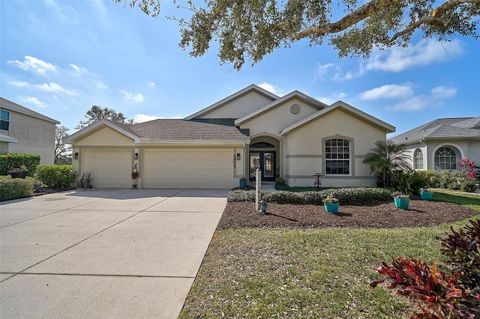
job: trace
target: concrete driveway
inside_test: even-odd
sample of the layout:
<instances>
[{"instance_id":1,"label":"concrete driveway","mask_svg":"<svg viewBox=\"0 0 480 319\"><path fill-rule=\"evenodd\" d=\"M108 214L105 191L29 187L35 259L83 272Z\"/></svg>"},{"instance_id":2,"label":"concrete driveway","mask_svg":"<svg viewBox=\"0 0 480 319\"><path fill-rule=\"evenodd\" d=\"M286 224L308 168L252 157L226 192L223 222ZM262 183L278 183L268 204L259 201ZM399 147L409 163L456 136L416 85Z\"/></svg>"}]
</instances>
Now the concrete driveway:
<instances>
[{"instance_id":1,"label":"concrete driveway","mask_svg":"<svg viewBox=\"0 0 480 319\"><path fill-rule=\"evenodd\" d=\"M225 206L227 191L207 190L173 190L103 190L77 191L47 195L25 200L18 200L0 203L0 318L176 318L182 307Z\"/></svg>"}]
</instances>

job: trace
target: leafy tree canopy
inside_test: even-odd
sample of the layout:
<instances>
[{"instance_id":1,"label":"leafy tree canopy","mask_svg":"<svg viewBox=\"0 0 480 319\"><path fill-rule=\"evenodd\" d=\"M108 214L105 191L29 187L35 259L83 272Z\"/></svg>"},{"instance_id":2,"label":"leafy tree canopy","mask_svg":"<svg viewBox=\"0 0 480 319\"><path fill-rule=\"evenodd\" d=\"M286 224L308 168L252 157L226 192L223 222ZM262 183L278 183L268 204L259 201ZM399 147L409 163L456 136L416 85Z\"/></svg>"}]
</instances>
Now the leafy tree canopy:
<instances>
[{"instance_id":1,"label":"leafy tree canopy","mask_svg":"<svg viewBox=\"0 0 480 319\"><path fill-rule=\"evenodd\" d=\"M102 119L106 119L113 122L121 124L132 124L134 120L127 119L125 115L120 112L116 112L113 108L109 108L93 105L90 110L86 113L84 121L80 121L76 128L80 129L90 125L97 121Z\"/></svg>"},{"instance_id":2,"label":"leafy tree canopy","mask_svg":"<svg viewBox=\"0 0 480 319\"><path fill-rule=\"evenodd\" d=\"M424 38L436 38L446 41L454 35L458 35L478 37L478 27L480 12L480 0L372 0L368 1L348 0L239 0L207 0L199 6L200 1L186 0L192 15L186 19L179 19L181 36L180 47L190 50L190 55L196 57L204 55L214 40L219 44L219 57L222 63L231 63L239 70L248 58L254 64L279 47L287 47L298 40L307 39L311 45L320 45L327 42L337 49L340 57L353 56L369 56L373 49L408 45L415 31L420 30ZM157 16L160 12L160 0L112 0L117 3L127 1L132 7L139 7L146 15ZM172 0L179 8L178 1Z\"/></svg>"}]
</instances>

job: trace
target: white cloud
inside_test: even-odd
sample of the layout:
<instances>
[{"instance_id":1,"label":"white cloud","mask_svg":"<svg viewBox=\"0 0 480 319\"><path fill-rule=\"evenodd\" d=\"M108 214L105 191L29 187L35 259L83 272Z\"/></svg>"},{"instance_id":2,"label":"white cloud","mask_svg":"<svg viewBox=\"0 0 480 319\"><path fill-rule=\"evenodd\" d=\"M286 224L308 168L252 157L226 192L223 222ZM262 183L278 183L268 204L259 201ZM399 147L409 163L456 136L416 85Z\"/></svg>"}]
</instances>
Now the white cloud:
<instances>
[{"instance_id":1,"label":"white cloud","mask_svg":"<svg viewBox=\"0 0 480 319\"><path fill-rule=\"evenodd\" d=\"M20 88L30 88L39 90L44 92L53 93L61 93L69 95L74 95L73 91L65 89L60 85L56 83L50 82L51 83L34 84L24 81L17 81L14 80L7 82L12 86Z\"/></svg>"},{"instance_id":2,"label":"white cloud","mask_svg":"<svg viewBox=\"0 0 480 319\"><path fill-rule=\"evenodd\" d=\"M426 109L428 107L436 105L441 105L444 99L452 97L457 93L457 89L452 87L439 86L431 89L430 94L424 94L413 96L409 98L387 107L389 109L399 111L418 111Z\"/></svg>"},{"instance_id":3,"label":"white cloud","mask_svg":"<svg viewBox=\"0 0 480 319\"><path fill-rule=\"evenodd\" d=\"M127 91L123 90L120 91L122 98L126 101L136 103L140 103L144 101L144 97L143 94L139 93L137 94L131 93Z\"/></svg>"},{"instance_id":4,"label":"white cloud","mask_svg":"<svg viewBox=\"0 0 480 319\"><path fill-rule=\"evenodd\" d=\"M460 40L455 40L448 42L443 42L432 39L425 39L406 47L395 47L374 51L368 60L359 64L358 70L348 71L343 71L341 67L335 66L335 73L332 78L335 81L347 81L361 77L369 71L399 72L414 67L427 65L444 61L457 57L463 52Z\"/></svg>"},{"instance_id":5,"label":"white cloud","mask_svg":"<svg viewBox=\"0 0 480 319\"><path fill-rule=\"evenodd\" d=\"M8 84L15 87L19 88L23 88L31 86L29 85L31 84L25 81L21 81L11 80L13 81L8 81Z\"/></svg>"},{"instance_id":6,"label":"white cloud","mask_svg":"<svg viewBox=\"0 0 480 319\"><path fill-rule=\"evenodd\" d=\"M453 87L439 86L438 87L432 88L431 92L433 96L439 98L452 97L456 95L457 91L457 89Z\"/></svg>"},{"instance_id":7,"label":"white cloud","mask_svg":"<svg viewBox=\"0 0 480 319\"><path fill-rule=\"evenodd\" d=\"M35 84L34 87L35 87L42 91L53 93L63 93L69 95L73 95L73 92L64 88L60 85L56 83L44 83L42 84Z\"/></svg>"},{"instance_id":8,"label":"white cloud","mask_svg":"<svg viewBox=\"0 0 480 319\"><path fill-rule=\"evenodd\" d=\"M408 85L386 84L363 92L359 95L361 100L371 100L391 98L404 98L413 95L413 89Z\"/></svg>"},{"instance_id":9,"label":"white cloud","mask_svg":"<svg viewBox=\"0 0 480 319\"><path fill-rule=\"evenodd\" d=\"M109 87L106 84L101 81L97 81L96 84L96 88L103 90L103 89L107 89Z\"/></svg>"},{"instance_id":10,"label":"white cloud","mask_svg":"<svg viewBox=\"0 0 480 319\"><path fill-rule=\"evenodd\" d=\"M460 41L456 40L448 42L442 42L431 39L424 39L416 43L405 48L395 47L377 52L366 62L366 70L378 70L392 72L398 72L412 67L426 65L447 60L462 54L462 49Z\"/></svg>"},{"instance_id":11,"label":"white cloud","mask_svg":"<svg viewBox=\"0 0 480 319\"><path fill-rule=\"evenodd\" d=\"M143 114L139 113L141 114L135 114L133 118L133 119L135 123L140 123L145 122L162 118L162 117L151 115Z\"/></svg>"},{"instance_id":12,"label":"white cloud","mask_svg":"<svg viewBox=\"0 0 480 319\"><path fill-rule=\"evenodd\" d=\"M316 97L316 99L326 104L332 104L337 101L340 100L344 99L347 95L345 92L338 92L340 93L335 93L329 96L322 96Z\"/></svg>"},{"instance_id":13,"label":"white cloud","mask_svg":"<svg viewBox=\"0 0 480 319\"><path fill-rule=\"evenodd\" d=\"M30 96L26 96L28 97L20 97L20 101L21 101L26 104L34 105L35 107L42 108L47 108L47 105L43 102L38 99L38 98Z\"/></svg>"},{"instance_id":14,"label":"white cloud","mask_svg":"<svg viewBox=\"0 0 480 319\"><path fill-rule=\"evenodd\" d=\"M318 65L316 75L318 79L324 79L330 69L334 68L334 64L332 63L328 63L324 64Z\"/></svg>"},{"instance_id":15,"label":"white cloud","mask_svg":"<svg viewBox=\"0 0 480 319\"><path fill-rule=\"evenodd\" d=\"M69 65L74 71L77 76L80 76L87 73L89 71L86 68L78 66L78 65L73 64L69 64Z\"/></svg>"},{"instance_id":16,"label":"white cloud","mask_svg":"<svg viewBox=\"0 0 480 319\"><path fill-rule=\"evenodd\" d=\"M56 66L50 63L44 61L38 58L30 56L25 56L23 61L16 60L12 60L8 61L8 63L17 67L25 71L30 71L34 72L38 74L44 75L48 72L52 72L56 70Z\"/></svg>"},{"instance_id":17,"label":"white cloud","mask_svg":"<svg viewBox=\"0 0 480 319\"><path fill-rule=\"evenodd\" d=\"M263 82L263 83L258 84L258 86L276 95L281 96L285 94L286 92L283 90L279 88L279 87L267 82Z\"/></svg>"},{"instance_id":18,"label":"white cloud","mask_svg":"<svg viewBox=\"0 0 480 319\"><path fill-rule=\"evenodd\" d=\"M156 83L152 81L150 81L147 83L150 88L152 88L156 87Z\"/></svg>"},{"instance_id":19,"label":"white cloud","mask_svg":"<svg viewBox=\"0 0 480 319\"><path fill-rule=\"evenodd\" d=\"M419 95L421 96L415 96L405 100L392 105L388 107L390 109L400 111L417 111L425 109L429 105L431 101L430 98L424 95Z\"/></svg>"},{"instance_id":20,"label":"white cloud","mask_svg":"<svg viewBox=\"0 0 480 319\"><path fill-rule=\"evenodd\" d=\"M351 71L343 72L341 68L337 68L335 73L332 79L335 81L346 81L358 78L364 75L366 72L362 64L361 64L358 70L356 71Z\"/></svg>"}]
</instances>

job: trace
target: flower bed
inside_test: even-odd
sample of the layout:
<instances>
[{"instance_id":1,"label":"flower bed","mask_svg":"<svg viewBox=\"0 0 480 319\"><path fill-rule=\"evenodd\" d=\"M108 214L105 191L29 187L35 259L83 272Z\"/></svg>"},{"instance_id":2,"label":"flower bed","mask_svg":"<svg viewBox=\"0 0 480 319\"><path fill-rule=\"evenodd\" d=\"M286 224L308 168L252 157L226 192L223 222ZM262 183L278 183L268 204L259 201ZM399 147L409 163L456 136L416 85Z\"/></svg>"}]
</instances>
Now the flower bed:
<instances>
[{"instance_id":1,"label":"flower bed","mask_svg":"<svg viewBox=\"0 0 480 319\"><path fill-rule=\"evenodd\" d=\"M269 204L266 215L261 215L254 211L254 203L246 202L228 203L219 224L218 229L246 227L252 228L260 227L271 228L280 227L303 228L350 227L368 227L383 228L432 226L445 223L449 223L477 215L479 211L460 205L441 202L412 200L408 210L398 210L391 202L368 206L342 205L337 215L326 213L322 206L310 205L289 205Z\"/></svg>"}]
</instances>

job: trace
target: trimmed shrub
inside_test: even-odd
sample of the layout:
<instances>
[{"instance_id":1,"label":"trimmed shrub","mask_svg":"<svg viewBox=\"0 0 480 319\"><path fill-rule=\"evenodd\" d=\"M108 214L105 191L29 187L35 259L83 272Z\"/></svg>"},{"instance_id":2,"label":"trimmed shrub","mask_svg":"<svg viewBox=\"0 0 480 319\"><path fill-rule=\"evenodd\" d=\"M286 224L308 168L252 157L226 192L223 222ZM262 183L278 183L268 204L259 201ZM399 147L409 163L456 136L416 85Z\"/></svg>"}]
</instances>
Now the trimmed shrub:
<instances>
[{"instance_id":1,"label":"trimmed shrub","mask_svg":"<svg viewBox=\"0 0 480 319\"><path fill-rule=\"evenodd\" d=\"M340 204L349 205L366 205L380 202L391 201L391 190L380 188L333 188L319 191L293 192L291 191L278 191L263 193L262 198L270 203L300 205L322 205L325 198L329 195L331 195L339 200ZM228 200L230 202L255 202L255 191L248 191L236 190L229 193Z\"/></svg>"},{"instance_id":2,"label":"trimmed shrub","mask_svg":"<svg viewBox=\"0 0 480 319\"><path fill-rule=\"evenodd\" d=\"M35 172L37 167L40 163L40 156L35 154L8 153L6 154L0 154L0 175L7 175L10 170L24 166L28 169L28 176L32 176Z\"/></svg>"},{"instance_id":3,"label":"trimmed shrub","mask_svg":"<svg viewBox=\"0 0 480 319\"><path fill-rule=\"evenodd\" d=\"M66 188L75 182L75 173L74 173L71 165L40 165L37 169L37 174L36 176L41 182L49 187L56 188Z\"/></svg>"},{"instance_id":4,"label":"trimmed shrub","mask_svg":"<svg viewBox=\"0 0 480 319\"><path fill-rule=\"evenodd\" d=\"M439 186L433 185L433 181L436 179L436 175L435 171L429 170L417 170L415 171L414 171L411 177L410 186L412 190L413 193L418 193L421 188L437 187Z\"/></svg>"},{"instance_id":5,"label":"trimmed shrub","mask_svg":"<svg viewBox=\"0 0 480 319\"><path fill-rule=\"evenodd\" d=\"M228 195L227 201L230 202L254 202L255 200L255 191L253 190L247 190L235 189L237 190L230 191Z\"/></svg>"},{"instance_id":6,"label":"trimmed shrub","mask_svg":"<svg viewBox=\"0 0 480 319\"><path fill-rule=\"evenodd\" d=\"M462 182L459 189L465 192L476 192L478 188L479 183L475 180L466 180Z\"/></svg>"},{"instance_id":7,"label":"trimmed shrub","mask_svg":"<svg viewBox=\"0 0 480 319\"><path fill-rule=\"evenodd\" d=\"M304 193L299 193L284 191L273 191L275 192L270 192L266 193L263 197L264 200L268 202L280 204L289 204L298 205L305 204L305 198Z\"/></svg>"},{"instance_id":8,"label":"trimmed shrub","mask_svg":"<svg viewBox=\"0 0 480 319\"><path fill-rule=\"evenodd\" d=\"M275 180L276 185L285 185L286 183L285 179L282 177L277 177Z\"/></svg>"},{"instance_id":9,"label":"trimmed shrub","mask_svg":"<svg viewBox=\"0 0 480 319\"><path fill-rule=\"evenodd\" d=\"M6 178L0 180L0 201L2 201L20 198L33 196L33 182L29 179L16 179Z\"/></svg>"}]
</instances>

